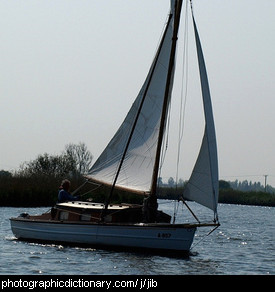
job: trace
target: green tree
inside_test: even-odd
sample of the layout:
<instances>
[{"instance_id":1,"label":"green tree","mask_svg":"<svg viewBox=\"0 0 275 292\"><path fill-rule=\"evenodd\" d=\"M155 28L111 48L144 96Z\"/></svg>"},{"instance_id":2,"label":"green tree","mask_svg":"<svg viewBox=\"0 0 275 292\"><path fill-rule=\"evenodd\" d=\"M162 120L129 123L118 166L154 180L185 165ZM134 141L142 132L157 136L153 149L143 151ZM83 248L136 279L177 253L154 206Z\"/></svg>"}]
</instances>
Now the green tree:
<instances>
[{"instance_id":1,"label":"green tree","mask_svg":"<svg viewBox=\"0 0 275 292\"><path fill-rule=\"evenodd\" d=\"M158 187L164 186L163 185L162 177L158 177L157 183Z\"/></svg>"},{"instance_id":2,"label":"green tree","mask_svg":"<svg viewBox=\"0 0 275 292\"><path fill-rule=\"evenodd\" d=\"M91 153L87 148L87 147L84 143L80 142L79 144L72 144L72 143L65 146L65 150L64 155L69 157L75 164L75 169L77 173L82 175L87 173L91 166L92 161L93 157Z\"/></svg>"},{"instance_id":3,"label":"green tree","mask_svg":"<svg viewBox=\"0 0 275 292\"><path fill-rule=\"evenodd\" d=\"M219 183L219 189L225 190L230 189L231 189L230 183L226 181L222 180L220 180Z\"/></svg>"},{"instance_id":4,"label":"green tree","mask_svg":"<svg viewBox=\"0 0 275 292\"><path fill-rule=\"evenodd\" d=\"M0 180L2 178L3 179L12 177L12 173L8 172L10 171L0 170Z\"/></svg>"},{"instance_id":5,"label":"green tree","mask_svg":"<svg viewBox=\"0 0 275 292\"><path fill-rule=\"evenodd\" d=\"M57 178L72 177L78 177L85 173L89 170L92 160L92 155L83 142L78 144L70 144L66 145L64 150L61 155L52 155L45 153L42 155L38 155L38 157L30 162L26 162L21 165L17 175L25 177L53 177Z\"/></svg>"},{"instance_id":6,"label":"green tree","mask_svg":"<svg viewBox=\"0 0 275 292\"><path fill-rule=\"evenodd\" d=\"M168 180L168 186L170 187L174 187L175 183L174 179L172 178L174 177L170 177Z\"/></svg>"},{"instance_id":7,"label":"green tree","mask_svg":"<svg viewBox=\"0 0 275 292\"><path fill-rule=\"evenodd\" d=\"M70 175L74 172L76 168L76 164L74 160L70 156L65 154L59 155L50 155L46 153L42 155L39 155L36 159L29 162L26 162L21 165L18 175L25 177L35 177L33 176L40 177L62 177Z\"/></svg>"}]
</instances>

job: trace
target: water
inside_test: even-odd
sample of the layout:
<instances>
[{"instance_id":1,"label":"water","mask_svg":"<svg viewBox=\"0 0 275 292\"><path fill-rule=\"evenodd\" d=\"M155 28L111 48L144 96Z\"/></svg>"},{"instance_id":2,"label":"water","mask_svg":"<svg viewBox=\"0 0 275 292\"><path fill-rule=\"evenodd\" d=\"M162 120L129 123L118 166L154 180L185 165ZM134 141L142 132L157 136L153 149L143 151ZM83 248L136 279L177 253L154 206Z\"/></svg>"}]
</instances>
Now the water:
<instances>
[{"instance_id":1,"label":"water","mask_svg":"<svg viewBox=\"0 0 275 292\"><path fill-rule=\"evenodd\" d=\"M0 269L0 274L27 274L58 275L62 274L71 275L79 274L84 275L169 275L196 274L258 274L262 275L275 274L275 231L274 222L275 208L270 207L248 206L220 204L218 208L221 226L209 236L204 237L210 230L206 228L200 228L196 234L190 256L186 258L171 258L163 256L126 252L116 252L90 248L70 247L52 244L40 244L17 241L11 232L9 218L24 212L32 214L38 214L48 210L48 208L12 208L2 207L0 215L0 252L1 256ZM178 221L183 217L189 221L193 220L186 208L180 205L179 209ZM205 209L193 203L189 204L201 218L209 215ZM162 204L166 201L160 201L160 208L173 215L174 203Z\"/></svg>"}]
</instances>

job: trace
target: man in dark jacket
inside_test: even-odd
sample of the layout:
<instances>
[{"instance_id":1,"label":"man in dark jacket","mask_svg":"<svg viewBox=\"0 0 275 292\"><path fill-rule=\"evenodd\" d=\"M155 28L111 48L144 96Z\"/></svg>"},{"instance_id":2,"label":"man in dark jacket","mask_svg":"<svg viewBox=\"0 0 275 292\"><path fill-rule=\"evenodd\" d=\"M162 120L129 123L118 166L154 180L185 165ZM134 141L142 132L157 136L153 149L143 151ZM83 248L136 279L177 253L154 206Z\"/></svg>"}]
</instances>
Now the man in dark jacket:
<instances>
[{"instance_id":1,"label":"man in dark jacket","mask_svg":"<svg viewBox=\"0 0 275 292\"><path fill-rule=\"evenodd\" d=\"M58 198L58 203L60 203L68 201L75 201L79 199L79 197L75 197L70 194L69 192L70 186L71 184L69 180L65 179L66 180L63 180L59 189Z\"/></svg>"}]
</instances>

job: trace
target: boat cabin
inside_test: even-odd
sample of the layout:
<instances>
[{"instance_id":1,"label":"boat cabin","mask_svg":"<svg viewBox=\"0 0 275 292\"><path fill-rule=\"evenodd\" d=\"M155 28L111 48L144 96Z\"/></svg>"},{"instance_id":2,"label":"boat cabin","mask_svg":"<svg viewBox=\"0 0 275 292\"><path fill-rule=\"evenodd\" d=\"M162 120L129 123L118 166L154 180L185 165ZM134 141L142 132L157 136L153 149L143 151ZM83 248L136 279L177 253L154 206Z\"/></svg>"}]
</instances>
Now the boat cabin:
<instances>
[{"instance_id":1,"label":"boat cabin","mask_svg":"<svg viewBox=\"0 0 275 292\"><path fill-rule=\"evenodd\" d=\"M21 215L23 217L27 219L34 220L46 220L66 222L84 222L99 223L101 214L104 208L104 204L100 203L85 202L79 201L70 201L72 202L58 203L53 207L52 207L50 211L41 215L31 216L27 214ZM135 204L110 204L108 208L107 212L104 218L104 223L132 223L132 224L144 222L143 217L143 206ZM157 213L157 223L170 223L171 216L163 212L158 210Z\"/></svg>"},{"instance_id":2,"label":"boat cabin","mask_svg":"<svg viewBox=\"0 0 275 292\"><path fill-rule=\"evenodd\" d=\"M76 201L71 202L59 203L54 206L51 211L52 219L62 221L74 221L95 222L99 222L102 211L104 208L104 204L100 203L96 203ZM105 218L104 222L113 223L130 223L141 222L142 218L142 206L138 205L128 204L115 204L113 205L109 205Z\"/></svg>"}]
</instances>

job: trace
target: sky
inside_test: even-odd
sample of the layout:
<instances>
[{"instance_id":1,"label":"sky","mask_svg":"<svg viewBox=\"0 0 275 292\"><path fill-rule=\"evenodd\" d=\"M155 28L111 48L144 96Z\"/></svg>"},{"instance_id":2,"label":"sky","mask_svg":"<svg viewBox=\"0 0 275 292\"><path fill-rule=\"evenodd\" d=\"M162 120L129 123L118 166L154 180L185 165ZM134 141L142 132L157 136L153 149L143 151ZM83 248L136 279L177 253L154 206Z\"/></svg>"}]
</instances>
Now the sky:
<instances>
[{"instance_id":1,"label":"sky","mask_svg":"<svg viewBox=\"0 0 275 292\"><path fill-rule=\"evenodd\" d=\"M157 48L166 20L170 4L168 0L38 0L0 0L0 169L12 171L17 169L23 162L33 160L41 153L60 154L67 144L84 142L96 160L120 125L143 84ZM264 175L268 175L267 183L275 187L275 97L275 57L275 36L274 27L275 1L237 0L193 0L194 12L201 40L208 73L216 128L220 179L259 181L264 185ZM191 22L188 27L188 57L188 86L184 119L184 133L178 178L188 179L198 153L203 131L203 117L199 81L197 72ZM167 165L163 167L161 174L165 181L171 176L176 178L178 126L178 121L171 122L168 148L166 156ZM177 63L171 115L178 116L181 93L182 66ZM183 47L179 44L177 55L181 64ZM178 42L182 41L183 29ZM184 19L185 6L182 14Z\"/></svg>"}]
</instances>

